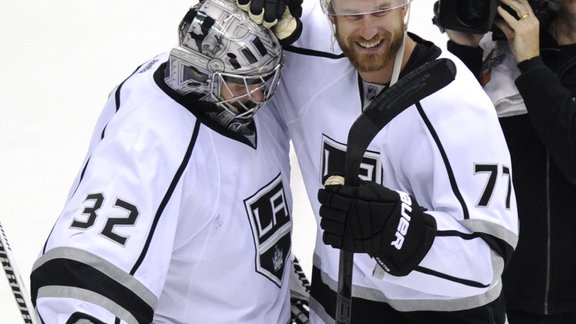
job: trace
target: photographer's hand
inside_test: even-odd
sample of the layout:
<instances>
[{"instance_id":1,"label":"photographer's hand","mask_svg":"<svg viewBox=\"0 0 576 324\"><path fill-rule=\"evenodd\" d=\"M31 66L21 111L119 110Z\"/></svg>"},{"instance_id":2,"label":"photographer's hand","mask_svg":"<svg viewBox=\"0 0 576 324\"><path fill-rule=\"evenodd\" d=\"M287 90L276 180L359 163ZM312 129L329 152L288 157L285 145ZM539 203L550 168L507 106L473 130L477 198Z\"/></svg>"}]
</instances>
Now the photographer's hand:
<instances>
[{"instance_id":1,"label":"photographer's hand","mask_svg":"<svg viewBox=\"0 0 576 324\"><path fill-rule=\"evenodd\" d=\"M527 0L501 0L502 3L507 5L514 11L519 18L517 19L510 13L500 6L497 9L499 14L502 19L498 19L494 22L502 31L508 40L509 45L517 63L527 60L540 55L539 48L539 22Z\"/></svg>"}]
</instances>

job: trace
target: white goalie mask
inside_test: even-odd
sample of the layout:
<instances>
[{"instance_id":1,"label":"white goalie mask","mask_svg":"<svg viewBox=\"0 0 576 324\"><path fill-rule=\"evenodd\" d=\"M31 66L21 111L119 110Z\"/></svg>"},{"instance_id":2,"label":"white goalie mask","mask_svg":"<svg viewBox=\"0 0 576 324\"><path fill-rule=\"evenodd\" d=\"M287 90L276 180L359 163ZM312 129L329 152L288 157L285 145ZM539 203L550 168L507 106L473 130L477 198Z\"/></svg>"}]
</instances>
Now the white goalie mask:
<instances>
[{"instance_id":1,"label":"white goalie mask","mask_svg":"<svg viewBox=\"0 0 576 324\"><path fill-rule=\"evenodd\" d=\"M274 93L278 83L283 62L282 48L271 31L255 23L233 2L226 0L205 0L192 7L181 22L179 28L179 45L171 50L169 64L165 81L173 89L183 95L194 93L200 95L200 100L214 104L216 109L213 116L226 127L238 119L249 120L253 115Z\"/></svg>"},{"instance_id":2,"label":"white goalie mask","mask_svg":"<svg viewBox=\"0 0 576 324\"><path fill-rule=\"evenodd\" d=\"M348 16L385 13L385 12L407 5L412 0L320 0L321 6L324 13L330 16Z\"/></svg>"}]
</instances>

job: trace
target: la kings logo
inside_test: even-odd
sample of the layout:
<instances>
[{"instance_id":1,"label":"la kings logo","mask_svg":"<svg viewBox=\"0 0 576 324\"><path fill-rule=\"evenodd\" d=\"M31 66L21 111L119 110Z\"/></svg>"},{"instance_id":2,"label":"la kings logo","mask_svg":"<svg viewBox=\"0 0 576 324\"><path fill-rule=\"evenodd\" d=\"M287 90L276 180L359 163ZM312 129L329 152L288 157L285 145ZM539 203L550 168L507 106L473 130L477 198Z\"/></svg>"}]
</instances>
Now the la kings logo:
<instances>
[{"instance_id":1,"label":"la kings logo","mask_svg":"<svg viewBox=\"0 0 576 324\"><path fill-rule=\"evenodd\" d=\"M321 167L321 182L329 174L344 174L346 145L335 141L325 135L323 137L323 145ZM381 185L382 181L382 170L380 158L378 152L366 151L361 164L359 177L364 180L375 182Z\"/></svg>"},{"instance_id":2,"label":"la kings logo","mask_svg":"<svg viewBox=\"0 0 576 324\"><path fill-rule=\"evenodd\" d=\"M289 256L291 243L291 216L289 212L287 202L280 175L278 175L274 180L251 197L244 201L253 234L257 252L256 259L256 271L268 278L280 287L283 279L284 269Z\"/></svg>"}]
</instances>

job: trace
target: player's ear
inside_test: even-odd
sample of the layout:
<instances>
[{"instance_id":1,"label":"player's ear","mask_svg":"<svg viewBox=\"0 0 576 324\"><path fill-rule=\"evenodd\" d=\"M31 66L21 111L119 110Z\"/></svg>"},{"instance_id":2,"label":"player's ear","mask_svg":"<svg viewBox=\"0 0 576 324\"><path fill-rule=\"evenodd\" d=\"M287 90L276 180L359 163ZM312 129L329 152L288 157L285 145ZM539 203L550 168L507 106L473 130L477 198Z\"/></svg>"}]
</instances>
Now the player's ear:
<instances>
[{"instance_id":1,"label":"player's ear","mask_svg":"<svg viewBox=\"0 0 576 324\"><path fill-rule=\"evenodd\" d=\"M401 7L401 10L402 16L405 20L409 9L410 3L407 4Z\"/></svg>"},{"instance_id":2,"label":"player's ear","mask_svg":"<svg viewBox=\"0 0 576 324\"><path fill-rule=\"evenodd\" d=\"M335 29L336 20L335 16L331 15L328 15L328 17L330 21L332 29L333 33Z\"/></svg>"}]
</instances>

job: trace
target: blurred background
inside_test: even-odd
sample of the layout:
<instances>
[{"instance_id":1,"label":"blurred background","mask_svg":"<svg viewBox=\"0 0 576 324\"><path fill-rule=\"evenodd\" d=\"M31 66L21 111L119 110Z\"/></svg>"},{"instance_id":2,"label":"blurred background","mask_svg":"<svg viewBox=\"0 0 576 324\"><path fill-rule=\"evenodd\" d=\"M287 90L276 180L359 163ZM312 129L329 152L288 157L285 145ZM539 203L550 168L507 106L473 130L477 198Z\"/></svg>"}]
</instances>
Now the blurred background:
<instances>
[{"instance_id":1,"label":"blurred background","mask_svg":"<svg viewBox=\"0 0 576 324\"><path fill-rule=\"evenodd\" d=\"M82 163L93 127L109 92L145 60L176 45L178 24L187 10L195 1L186 0L140 1L116 0L7 0L0 3L0 219L15 257L15 261L28 289L30 270L54 222L62 208L73 180ZM293 162L294 218L294 251L309 276L316 226L309 207L297 164ZM446 38L431 21L434 0L413 0L409 30L445 48ZM3 271L0 271L0 324L23 323L15 301Z\"/></svg>"}]
</instances>

